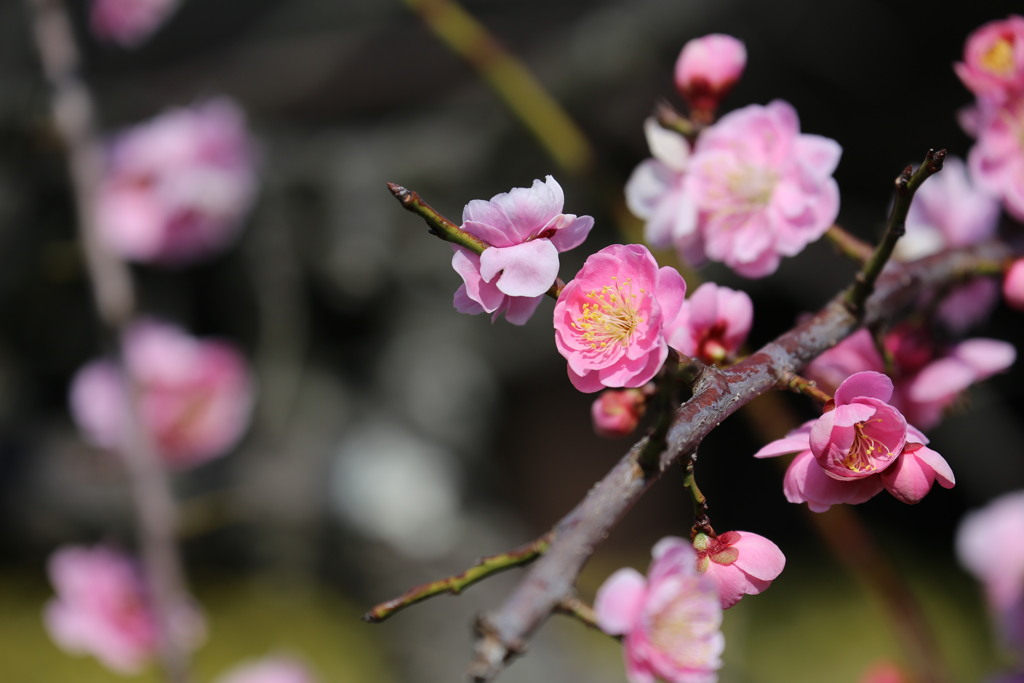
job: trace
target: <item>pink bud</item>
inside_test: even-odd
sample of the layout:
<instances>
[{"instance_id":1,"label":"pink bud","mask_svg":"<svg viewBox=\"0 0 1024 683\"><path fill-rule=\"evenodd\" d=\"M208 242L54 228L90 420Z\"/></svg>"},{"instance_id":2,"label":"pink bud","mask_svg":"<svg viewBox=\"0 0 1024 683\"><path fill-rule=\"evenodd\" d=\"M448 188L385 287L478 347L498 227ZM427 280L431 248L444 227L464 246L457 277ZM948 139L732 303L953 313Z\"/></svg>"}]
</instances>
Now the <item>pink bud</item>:
<instances>
[{"instance_id":1,"label":"pink bud","mask_svg":"<svg viewBox=\"0 0 1024 683\"><path fill-rule=\"evenodd\" d=\"M636 389L616 390L610 389L603 392L594 402L591 410L595 431L598 435L609 438L615 438L629 435L635 430L645 410L645 397L642 391Z\"/></svg>"},{"instance_id":2,"label":"pink bud","mask_svg":"<svg viewBox=\"0 0 1024 683\"><path fill-rule=\"evenodd\" d=\"M731 531L712 537L699 532L693 540L694 547L697 552L697 569L711 578L717 586L723 610L731 607L746 594L757 594L763 592L782 571L785 564L785 558L782 552L771 540L750 532Z\"/></svg>"},{"instance_id":3,"label":"pink bud","mask_svg":"<svg viewBox=\"0 0 1024 683\"><path fill-rule=\"evenodd\" d=\"M1008 305L1017 310L1024 311L1024 259L1018 259L1012 263L1005 274L1002 287L1004 299Z\"/></svg>"},{"instance_id":4,"label":"pink bud","mask_svg":"<svg viewBox=\"0 0 1024 683\"><path fill-rule=\"evenodd\" d=\"M682 49L675 66L675 83L681 94L689 103L695 113L710 119L720 102L739 78L746 64L746 52L744 44L736 38L722 34L711 34L688 42Z\"/></svg>"}]
</instances>

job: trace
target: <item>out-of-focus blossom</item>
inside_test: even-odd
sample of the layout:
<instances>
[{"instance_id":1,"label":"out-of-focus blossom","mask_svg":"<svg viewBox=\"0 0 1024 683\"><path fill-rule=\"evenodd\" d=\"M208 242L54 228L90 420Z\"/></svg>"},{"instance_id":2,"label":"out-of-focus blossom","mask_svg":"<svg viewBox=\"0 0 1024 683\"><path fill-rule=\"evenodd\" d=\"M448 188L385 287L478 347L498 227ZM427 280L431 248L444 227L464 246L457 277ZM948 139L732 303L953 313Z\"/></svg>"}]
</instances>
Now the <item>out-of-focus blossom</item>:
<instances>
[{"instance_id":1,"label":"out-of-focus blossom","mask_svg":"<svg viewBox=\"0 0 1024 683\"><path fill-rule=\"evenodd\" d=\"M966 87L980 98L1001 102L1024 93L1024 17L1011 15L1007 19L992 21L975 30L968 38L965 47L964 61L955 64L954 69Z\"/></svg>"},{"instance_id":2,"label":"out-of-focus blossom","mask_svg":"<svg viewBox=\"0 0 1024 683\"><path fill-rule=\"evenodd\" d=\"M456 292L453 303L458 311L466 314L492 313L494 319L503 314L509 322L522 325L530 318L543 296L556 280L559 266L558 253L577 247L583 242L593 226L593 217L562 213L564 197L561 187L553 177L547 176L545 181L535 180L531 188L516 188L486 200L473 200L464 208L462 229L490 246L478 255L463 247L454 247L452 266L465 282Z\"/></svg>"},{"instance_id":3,"label":"out-of-focus blossom","mask_svg":"<svg viewBox=\"0 0 1024 683\"><path fill-rule=\"evenodd\" d=\"M891 380L884 375L874 372L859 372L846 379L835 392L835 408L760 449L753 457L762 458L797 452L784 477L784 492L790 503L806 502L811 510L822 513L835 503L863 503L884 489L903 502L912 504L924 497L936 481L944 488L951 488L955 482L952 471L941 455L927 447L928 440L918 429L907 424L902 414L888 403L893 391Z\"/></svg>"},{"instance_id":4,"label":"out-of-focus blossom","mask_svg":"<svg viewBox=\"0 0 1024 683\"><path fill-rule=\"evenodd\" d=\"M687 176L688 190L698 203L700 228L707 258L724 263L745 277L763 277L774 272L783 256L793 256L822 235L833 223L839 211L839 190L833 175L843 150L834 140L814 135L801 134L797 113L787 102L775 101L766 106L752 105L728 114L702 133L696 144Z\"/></svg>"},{"instance_id":5,"label":"out-of-focus blossom","mask_svg":"<svg viewBox=\"0 0 1024 683\"><path fill-rule=\"evenodd\" d=\"M623 644L627 677L630 683L652 683L656 677L669 683L712 683L717 680L716 672L720 667L724 641L721 631L722 609L715 582L710 578L697 572L694 549L682 538L668 537L656 544L652 552L653 561L646 579L634 569L619 569L598 590L594 605L598 626L608 634L625 636Z\"/></svg>"},{"instance_id":6,"label":"out-of-focus blossom","mask_svg":"<svg viewBox=\"0 0 1024 683\"><path fill-rule=\"evenodd\" d=\"M912 683L905 673L900 667L893 663L888 661L880 661L870 666L860 679L859 683Z\"/></svg>"},{"instance_id":7,"label":"out-of-focus blossom","mask_svg":"<svg viewBox=\"0 0 1024 683\"><path fill-rule=\"evenodd\" d=\"M139 386L142 418L159 453L170 467L183 468L196 465L223 454L235 444L248 424L253 392L246 362L235 348L221 341L195 339L173 325L148 320L133 327L124 337L125 365ZM71 407L74 418L88 439L99 446L116 449L122 446L126 427L124 382L114 363L108 360L97 360L83 367L74 378L71 390Z\"/></svg>"},{"instance_id":8,"label":"out-of-focus blossom","mask_svg":"<svg viewBox=\"0 0 1024 683\"><path fill-rule=\"evenodd\" d=\"M1024 259L1017 259L1010 266L1005 273L1002 284L1002 291L1004 299L1008 305L1017 310L1024 311Z\"/></svg>"},{"instance_id":9,"label":"out-of-focus blossom","mask_svg":"<svg viewBox=\"0 0 1024 683\"><path fill-rule=\"evenodd\" d=\"M124 675L139 672L154 655L158 646L159 629L137 565L128 555L100 545L93 548L69 546L58 549L50 558L48 568L51 582L58 595L45 606L44 621L51 638L68 653L93 655L108 668ZM201 617L190 606L174 616L172 626L183 641L192 644L198 643L204 635L204 627Z\"/></svg>"},{"instance_id":10,"label":"out-of-focus blossom","mask_svg":"<svg viewBox=\"0 0 1024 683\"><path fill-rule=\"evenodd\" d=\"M1017 491L1000 496L981 508L965 515L956 534L956 550L960 562L983 586L996 627L1006 649L1015 655L1020 674L1024 674L1024 491Z\"/></svg>"},{"instance_id":11,"label":"out-of-focus blossom","mask_svg":"<svg viewBox=\"0 0 1024 683\"><path fill-rule=\"evenodd\" d=\"M225 248L234 240L256 193L256 179L254 154L242 111L228 99L221 98L169 112L121 133L112 140L107 155L106 169L98 197L97 218L99 232L112 249L125 259L141 262L174 265L195 261Z\"/></svg>"},{"instance_id":12,"label":"out-of-focus blossom","mask_svg":"<svg viewBox=\"0 0 1024 683\"><path fill-rule=\"evenodd\" d=\"M591 412L595 431L598 435L609 438L615 438L629 435L637 428L639 421L645 412L646 398L643 391L639 389L607 389L593 402Z\"/></svg>"},{"instance_id":13,"label":"out-of-focus blossom","mask_svg":"<svg viewBox=\"0 0 1024 683\"><path fill-rule=\"evenodd\" d=\"M709 121L721 101L741 76L745 67L747 56L744 44L732 36L721 34L712 34L686 42L675 64L675 84L681 94L689 103L696 118Z\"/></svg>"},{"instance_id":14,"label":"out-of-focus blossom","mask_svg":"<svg viewBox=\"0 0 1024 683\"><path fill-rule=\"evenodd\" d=\"M968 154L968 164L973 178L978 187L997 196L1010 214L1018 220L1024 221L1024 95L998 106L980 101L970 118L973 129L969 131L978 138Z\"/></svg>"},{"instance_id":15,"label":"out-of-focus blossom","mask_svg":"<svg viewBox=\"0 0 1024 683\"><path fill-rule=\"evenodd\" d=\"M782 571L785 565L785 557L776 544L766 538L750 532L732 531L713 537L698 532L692 543L697 553L697 570L713 579L717 586L723 610L731 607L745 595L762 593Z\"/></svg>"},{"instance_id":16,"label":"out-of-focus blossom","mask_svg":"<svg viewBox=\"0 0 1024 683\"><path fill-rule=\"evenodd\" d=\"M753 305L749 296L744 292L707 282L700 285L697 289L682 305L678 316L666 326L666 334L669 345L685 355L697 358L708 364L720 364L732 358L746 340L752 324L753 314Z\"/></svg>"},{"instance_id":17,"label":"out-of-focus blossom","mask_svg":"<svg viewBox=\"0 0 1024 683\"><path fill-rule=\"evenodd\" d=\"M578 390L589 393L606 388L640 388L653 378L667 358L668 349L663 330L664 322L675 318L685 296L686 283L673 267L659 268L652 254L643 245L611 245L590 256L577 276L564 287L554 308L555 339L558 350L567 359L569 378Z\"/></svg>"},{"instance_id":18,"label":"out-of-focus blossom","mask_svg":"<svg viewBox=\"0 0 1024 683\"><path fill-rule=\"evenodd\" d=\"M177 7L179 0L92 0L90 21L93 33L99 38L130 47L137 45L149 37L167 18Z\"/></svg>"},{"instance_id":19,"label":"out-of-focus blossom","mask_svg":"<svg viewBox=\"0 0 1024 683\"><path fill-rule=\"evenodd\" d=\"M304 664L296 659L290 657L272 656L263 659L244 663L235 667L216 679L215 683L316 683L316 680Z\"/></svg>"},{"instance_id":20,"label":"out-of-focus blossom","mask_svg":"<svg viewBox=\"0 0 1024 683\"><path fill-rule=\"evenodd\" d=\"M924 429L930 429L939 423L944 413L969 386L1006 369L1015 361L1016 352L1011 344L997 340L981 338L968 339L952 346L938 347L925 330L915 325L901 325L886 334L883 343L892 361L894 391L891 403L913 424ZM805 372L825 391L833 391L850 375L863 371L883 372L885 364L868 330L860 330L814 360Z\"/></svg>"}]
</instances>

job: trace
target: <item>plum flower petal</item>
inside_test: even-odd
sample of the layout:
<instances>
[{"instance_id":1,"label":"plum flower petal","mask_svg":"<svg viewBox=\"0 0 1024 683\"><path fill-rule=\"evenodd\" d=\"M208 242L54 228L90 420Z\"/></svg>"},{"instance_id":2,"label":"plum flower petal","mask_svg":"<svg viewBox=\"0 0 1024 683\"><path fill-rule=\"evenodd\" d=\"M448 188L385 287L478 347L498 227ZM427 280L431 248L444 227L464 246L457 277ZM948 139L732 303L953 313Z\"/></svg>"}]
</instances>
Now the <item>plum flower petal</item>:
<instances>
[{"instance_id":1,"label":"plum flower petal","mask_svg":"<svg viewBox=\"0 0 1024 683\"><path fill-rule=\"evenodd\" d=\"M919 502L929 491L936 480L944 488L952 488L956 482L951 468L941 455L921 443L908 443L901 456L893 465L881 474L881 481L886 490L903 503L913 504Z\"/></svg>"},{"instance_id":2,"label":"plum flower petal","mask_svg":"<svg viewBox=\"0 0 1024 683\"><path fill-rule=\"evenodd\" d=\"M539 304L540 299L556 280L559 266L558 254L581 245L593 226L592 217L562 213L564 193L553 177L547 176L545 181L535 180L531 188L515 188L486 200L472 200L464 209L461 229L488 244L479 256L464 247L454 247L452 266L465 283L455 292L454 305L459 312L473 314L483 312L492 313L494 319L501 315L514 324L524 324Z\"/></svg>"},{"instance_id":3,"label":"plum flower petal","mask_svg":"<svg viewBox=\"0 0 1024 683\"><path fill-rule=\"evenodd\" d=\"M599 589L595 601L595 611L598 623L607 633L625 636L623 643L627 677L630 683L652 683L657 678L670 683L713 683L717 678L716 671L720 667L724 641L721 631L722 610L715 582L696 571L696 555L687 540L669 537L659 542L652 551L653 561L646 580L636 571L629 569L619 570Z\"/></svg>"},{"instance_id":4,"label":"plum flower petal","mask_svg":"<svg viewBox=\"0 0 1024 683\"><path fill-rule=\"evenodd\" d=\"M192 338L174 325L146 320L130 329L125 338L125 364L139 385L143 420L160 455L168 466L179 468L191 467L226 453L240 438L249 421L253 390L247 366L239 352L224 342ZM82 367L73 380L70 399L73 416L89 441L106 448L119 448L123 439L125 398L123 379L111 361L99 360Z\"/></svg>"},{"instance_id":5,"label":"plum flower petal","mask_svg":"<svg viewBox=\"0 0 1024 683\"><path fill-rule=\"evenodd\" d=\"M694 110L695 115L700 114L706 119L715 110L722 99L739 79L746 65L747 55L744 44L732 36L721 34L712 34L688 41L684 46L675 64L675 82L678 89Z\"/></svg>"},{"instance_id":6,"label":"plum flower petal","mask_svg":"<svg viewBox=\"0 0 1024 683\"><path fill-rule=\"evenodd\" d=\"M1024 92L1024 17L1012 15L1006 19L989 22L977 29L969 36L965 46L964 61L955 64L954 69L966 87L979 97L998 102L1007 100Z\"/></svg>"},{"instance_id":7,"label":"plum flower petal","mask_svg":"<svg viewBox=\"0 0 1024 683\"><path fill-rule=\"evenodd\" d=\"M90 19L92 31L97 37L114 42L127 47L133 47L142 42L164 23L167 18L177 7L179 0L92 0Z\"/></svg>"},{"instance_id":8,"label":"plum flower petal","mask_svg":"<svg viewBox=\"0 0 1024 683\"><path fill-rule=\"evenodd\" d=\"M979 187L997 196L1011 215L1018 220L1024 220L1024 129L1024 95L999 106L980 102L975 120L977 141L968 154L968 163L972 176Z\"/></svg>"},{"instance_id":9,"label":"plum flower petal","mask_svg":"<svg viewBox=\"0 0 1024 683\"><path fill-rule=\"evenodd\" d=\"M685 283L677 271L668 267L660 269L649 251L641 245L612 245L590 256L577 276L564 287L555 306L554 321L556 346L568 362L568 374L576 389L589 393L605 388L634 388L642 386L652 379L666 359L668 351L662 328L664 320L676 317L685 295Z\"/></svg>"},{"instance_id":10,"label":"plum flower petal","mask_svg":"<svg viewBox=\"0 0 1024 683\"><path fill-rule=\"evenodd\" d=\"M748 532L730 531L713 538L700 532L694 539L693 545L697 552L697 568L715 581L718 588L723 610L731 607L745 595L762 593L785 567L785 556L773 542L759 535Z\"/></svg>"},{"instance_id":11,"label":"plum flower petal","mask_svg":"<svg viewBox=\"0 0 1024 683\"><path fill-rule=\"evenodd\" d=\"M316 683L316 680L305 665L300 661L292 657L276 656L270 656L259 660L248 662L238 665L216 679L215 683Z\"/></svg>"},{"instance_id":12,"label":"plum flower petal","mask_svg":"<svg viewBox=\"0 0 1024 683\"><path fill-rule=\"evenodd\" d=\"M97 223L101 234L110 247L123 258L138 262L177 265L193 262L225 248L235 239L256 192L255 153L247 132L243 112L230 101L222 97L188 108L171 111L117 135L109 146L107 165L97 200Z\"/></svg>"},{"instance_id":13,"label":"plum flower petal","mask_svg":"<svg viewBox=\"0 0 1024 683\"><path fill-rule=\"evenodd\" d=\"M746 339L752 324L753 316L753 305L747 293L709 283L703 283L682 305L678 316L666 326L668 344L687 356L695 357L708 364L722 363L735 355Z\"/></svg>"},{"instance_id":14,"label":"plum flower petal","mask_svg":"<svg viewBox=\"0 0 1024 683\"><path fill-rule=\"evenodd\" d=\"M1019 311L1024 311L1024 259L1016 259L1007 270L1004 276L1002 284L1002 292L1004 299L1009 306Z\"/></svg>"}]
</instances>

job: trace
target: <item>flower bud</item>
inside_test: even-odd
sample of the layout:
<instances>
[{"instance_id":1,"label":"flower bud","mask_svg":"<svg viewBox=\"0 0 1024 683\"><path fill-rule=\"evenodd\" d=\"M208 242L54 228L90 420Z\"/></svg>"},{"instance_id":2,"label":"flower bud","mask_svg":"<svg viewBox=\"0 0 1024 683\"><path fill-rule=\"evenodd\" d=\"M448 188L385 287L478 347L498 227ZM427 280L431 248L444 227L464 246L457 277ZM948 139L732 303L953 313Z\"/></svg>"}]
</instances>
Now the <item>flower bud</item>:
<instances>
[{"instance_id":1,"label":"flower bud","mask_svg":"<svg viewBox=\"0 0 1024 683\"><path fill-rule=\"evenodd\" d=\"M598 435L609 438L625 437L634 431L645 410L645 397L640 389L627 389L625 390L606 390L594 402L592 406L592 415L595 431Z\"/></svg>"},{"instance_id":2,"label":"flower bud","mask_svg":"<svg viewBox=\"0 0 1024 683\"><path fill-rule=\"evenodd\" d=\"M1004 276L1002 289L1004 298L1008 305L1017 310L1024 311L1024 259L1017 259L1009 267Z\"/></svg>"},{"instance_id":3,"label":"flower bud","mask_svg":"<svg viewBox=\"0 0 1024 683\"><path fill-rule=\"evenodd\" d=\"M746 63L746 52L744 44L734 37L722 34L711 34L688 42L682 49L675 66L675 80L678 90L691 106L695 118L710 120L718 105L742 74Z\"/></svg>"}]
</instances>

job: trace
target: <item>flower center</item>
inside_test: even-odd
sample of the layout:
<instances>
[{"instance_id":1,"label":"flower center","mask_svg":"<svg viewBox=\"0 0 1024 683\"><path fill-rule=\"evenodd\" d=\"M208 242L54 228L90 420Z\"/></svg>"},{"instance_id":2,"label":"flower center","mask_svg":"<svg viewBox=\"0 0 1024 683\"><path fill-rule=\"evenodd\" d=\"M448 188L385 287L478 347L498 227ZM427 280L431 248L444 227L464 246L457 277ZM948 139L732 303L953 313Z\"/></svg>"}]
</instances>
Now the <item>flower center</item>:
<instances>
[{"instance_id":1,"label":"flower center","mask_svg":"<svg viewBox=\"0 0 1024 683\"><path fill-rule=\"evenodd\" d=\"M745 164L729 172L727 179L728 187L735 201L742 205L743 209L752 210L761 208L768 204L771 198L778 179L777 174L768 168Z\"/></svg>"},{"instance_id":2,"label":"flower center","mask_svg":"<svg viewBox=\"0 0 1024 683\"><path fill-rule=\"evenodd\" d=\"M842 461L842 465L854 472L860 473L873 471L877 469L875 462L876 458L892 456L892 454L883 442L867 433L867 420L854 424L855 432L853 442L846 456ZM873 422L883 422L878 418L874 418Z\"/></svg>"},{"instance_id":3,"label":"flower center","mask_svg":"<svg viewBox=\"0 0 1024 683\"><path fill-rule=\"evenodd\" d=\"M613 275L613 283L586 293L587 301L583 303L580 314L573 321L574 328L580 332L583 339L595 350L603 350L611 344L620 344L624 347L628 346L639 325L644 322L639 310L637 295L633 293L631 280L627 279L620 284ZM640 289L640 294L645 294L644 290Z\"/></svg>"},{"instance_id":4,"label":"flower center","mask_svg":"<svg viewBox=\"0 0 1024 683\"><path fill-rule=\"evenodd\" d=\"M979 60L981 65L990 72L1002 76L1008 76L1013 72L1014 66L1014 53L1013 46L1010 40L1004 37L996 41L985 53Z\"/></svg>"},{"instance_id":5,"label":"flower center","mask_svg":"<svg viewBox=\"0 0 1024 683\"><path fill-rule=\"evenodd\" d=\"M720 645L713 636L720 626L721 618L717 594L704 593L693 578L688 578L679 595L651 617L649 634L651 644L659 651L670 658L679 666L699 668L707 667L718 657Z\"/></svg>"}]
</instances>

